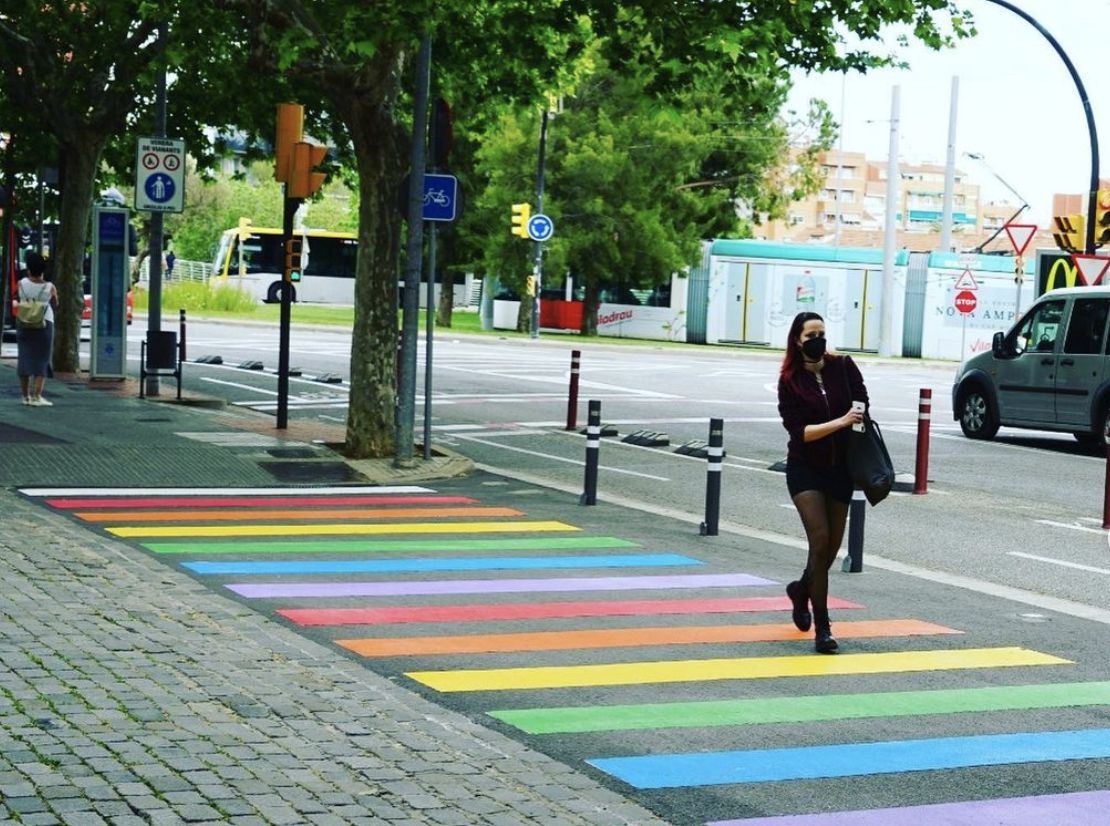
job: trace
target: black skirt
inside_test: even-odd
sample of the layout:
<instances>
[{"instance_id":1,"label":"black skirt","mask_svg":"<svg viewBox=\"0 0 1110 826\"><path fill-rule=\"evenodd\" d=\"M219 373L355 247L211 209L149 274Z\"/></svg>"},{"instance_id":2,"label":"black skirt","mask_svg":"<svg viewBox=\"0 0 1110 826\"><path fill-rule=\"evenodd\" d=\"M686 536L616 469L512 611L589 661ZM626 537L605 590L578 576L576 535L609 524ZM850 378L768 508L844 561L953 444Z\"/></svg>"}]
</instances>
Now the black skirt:
<instances>
[{"instance_id":1,"label":"black skirt","mask_svg":"<svg viewBox=\"0 0 1110 826\"><path fill-rule=\"evenodd\" d=\"M17 361L18 375L28 377L48 376L50 367L53 343L54 323L48 321L43 328L33 328L19 327L17 331L17 342L18 356Z\"/></svg>"},{"instance_id":2,"label":"black skirt","mask_svg":"<svg viewBox=\"0 0 1110 826\"><path fill-rule=\"evenodd\" d=\"M799 461L788 460L786 474L788 490L792 498L805 491L813 490L822 492L843 503L850 504L854 488L854 484L848 473L847 466L843 463L823 468L816 468Z\"/></svg>"}]
</instances>

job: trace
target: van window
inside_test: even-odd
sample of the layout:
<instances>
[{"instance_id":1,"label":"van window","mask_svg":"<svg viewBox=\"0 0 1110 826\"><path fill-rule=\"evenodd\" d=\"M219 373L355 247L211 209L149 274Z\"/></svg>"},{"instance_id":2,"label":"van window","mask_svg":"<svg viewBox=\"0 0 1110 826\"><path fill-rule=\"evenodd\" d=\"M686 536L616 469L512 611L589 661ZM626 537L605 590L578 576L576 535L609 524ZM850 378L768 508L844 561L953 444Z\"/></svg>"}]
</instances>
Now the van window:
<instances>
[{"instance_id":1,"label":"van window","mask_svg":"<svg viewBox=\"0 0 1110 826\"><path fill-rule=\"evenodd\" d=\"M1065 303L1062 299L1045 302L1035 306L1015 330L1012 342L1012 350L1017 356L1027 351L1042 352L1053 351L1061 320Z\"/></svg>"},{"instance_id":2,"label":"van window","mask_svg":"<svg viewBox=\"0 0 1110 826\"><path fill-rule=\"evenodd\" d=\"M1101 354L1107 317L1110 306L1110 299L1102 298L1078 299L1074 300L1065 341L1064 353L1082 355Z\"/></svg>"}]
</instances>

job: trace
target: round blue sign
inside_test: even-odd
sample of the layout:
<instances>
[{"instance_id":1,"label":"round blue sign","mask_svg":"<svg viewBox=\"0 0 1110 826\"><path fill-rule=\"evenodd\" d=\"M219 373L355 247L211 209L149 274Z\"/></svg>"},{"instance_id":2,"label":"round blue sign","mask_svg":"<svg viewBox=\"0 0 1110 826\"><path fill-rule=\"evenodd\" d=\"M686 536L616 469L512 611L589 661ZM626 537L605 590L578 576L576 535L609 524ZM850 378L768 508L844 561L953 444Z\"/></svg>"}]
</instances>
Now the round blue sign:
<instances>
[{"instance_id":1,"label":"round blue sign","mask_svg":"<svg viewBox=\"0 0 1110 826\"><path fill-rule=\"evenodd\" d=\"M553 222L549 217L541 213L531 216L527 226L528 236L535 241L547 241L553 234Z\"/></svg>"},{"instance_id":2,"label":"round blue sign","mask_svg":"<svg viewBox=\"0 0 1110 826\"><path fill-rule=\"evenodd\" d=\"M174 197L175 191L175 185L173 179L168 175L161 173L155 173L147 178L144 184L144 190L148 198L157 203L165 203L169 201Z\"/></svg>"}]
</instances>

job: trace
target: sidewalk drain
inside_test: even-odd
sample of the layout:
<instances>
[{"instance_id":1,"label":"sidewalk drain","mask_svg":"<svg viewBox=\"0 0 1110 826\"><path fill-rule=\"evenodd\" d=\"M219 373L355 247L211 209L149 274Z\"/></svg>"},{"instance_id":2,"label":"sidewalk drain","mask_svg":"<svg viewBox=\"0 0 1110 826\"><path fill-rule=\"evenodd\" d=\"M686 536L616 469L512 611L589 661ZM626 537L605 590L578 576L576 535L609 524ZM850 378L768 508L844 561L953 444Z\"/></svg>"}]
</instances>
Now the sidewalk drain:
<instances>
[{"instance_id":1,"label":"sidewalk drain","mask_svg":"<svg viewBox=\"0 0 1110 826\"><path fill-rule=\"evenodd\" d=\"M292 483L323 483L366 482L367 478L344 462L326 461L262 461L257 465L280 481Z\"/></svg>"}]
</instances>

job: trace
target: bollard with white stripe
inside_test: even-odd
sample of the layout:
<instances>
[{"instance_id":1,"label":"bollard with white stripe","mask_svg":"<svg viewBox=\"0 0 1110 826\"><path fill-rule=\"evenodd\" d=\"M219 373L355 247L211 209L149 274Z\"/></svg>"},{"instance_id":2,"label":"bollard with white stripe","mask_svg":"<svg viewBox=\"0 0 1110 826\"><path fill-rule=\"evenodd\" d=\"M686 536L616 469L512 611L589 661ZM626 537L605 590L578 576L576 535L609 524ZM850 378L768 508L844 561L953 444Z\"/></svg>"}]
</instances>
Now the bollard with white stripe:
<instances>
[{"instance_id":1,"label":"bollard with white stripe","mask_svg":"<svg viewBox=\"0 0 1110 826\"><path fill-rule=\"evenodd\" d=\"M918 427L915 472L914 494L927 494L928 461L930 430L932 391L928 388L921 388L919 398Z\"/></svg>"},{"instance_id":2,"label":"bollard with white stripe","mask_svg":"<svg viewBox=\"0 0 1110 826\"><path fill-rule=\"evenodd\" d=\"M1103 528L1106 529L1110 528L1110 417L1107 417L1106 424L1106 428L1103 434L1104 442L1106 446L1107 457L1105 481L1104 491Z\"/></svg>"},{"instance_id":3,"label":"bollard with white stripe","mask_svg":"<svg viewBox=\"0 0 1110 826\"><path fill-rule=\"evenodd\" d=\"M571 431L576 429L578 396L581 353L577 350L572 350L566 425L565 430Z\"/></svg>"},{"instance_id":4,"label":"bollard with white stripe","mask_svg":"<svg viewBox=\"0 0 1110 826\"><path fill-rule=\"evenodd\" d=\"M849 514L848 554L843 561L842 566L843 571L854 573L862 572L863 568L862 562L863 556L864 532L867 502L864 492L859 489L854 489L852 496Z\"/></svg>"},{"instance_id":5,"label":"bollard with white stripe","mask_svg":"<svg viewBox=\"0 0 1110 826\"><path fill-rule=\"evenodd\" d=\"M596 505L598 467L601 436L601 400L589 400L588 405L588 418L586 432L586 453L584 491L580 498L580 504L589 506Z\"/></svg>"},{"instance_id":6,"label":"bollard with white stripe","mask_svg":"<svg viewBox=\"0 0 1110 826\"><path fill-rule=\"evenodd\" d=\"M713 417L710 421L707 454L707 479L705 512L707 517L700 527L700 534L704 536L718 536L723 452L723 419Z\"/></svg>"},{"instance_id":7,"label":"bollard with white stripe","mask_svg":"<svg viewBox=\"0 0 1110 826\"><path fill-rule=\"evenodd\" d=\"M185 362L187 358L186 353L186 309L179 309L179 356L181 363Z\"/></svg>"}]
</instances>

